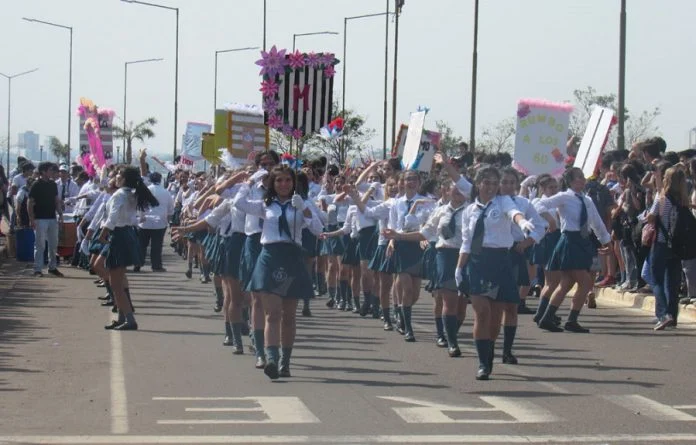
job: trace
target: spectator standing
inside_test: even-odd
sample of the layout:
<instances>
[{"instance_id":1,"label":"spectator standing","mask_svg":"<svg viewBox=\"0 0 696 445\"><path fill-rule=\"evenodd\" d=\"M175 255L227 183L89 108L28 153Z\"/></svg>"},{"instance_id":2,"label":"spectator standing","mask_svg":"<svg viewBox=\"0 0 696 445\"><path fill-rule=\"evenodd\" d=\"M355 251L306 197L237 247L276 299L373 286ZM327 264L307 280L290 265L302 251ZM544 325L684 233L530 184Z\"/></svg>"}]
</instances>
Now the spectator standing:
<instances>
[{"instance_id":1,"label":"spectator standing","mask_svg":"<svg viewBox=\"0 0 696 445\"><path fill-rule=\"evenodd\" d=\"M148 244L150 244L150 254L152 270L155 272L166 272L162 265L162 256L163 242L169 219L174 214L174 202L170 193L161 185L162 175L156 172L149 175L149 180L151 184L148 188L160 204L154 207L148 207L145 211L141 212L141 216L138 230L140 242L141 263L144 263L147 251ZM136 266L135 271L139 270L141 266Z\"/></svg>"},{"instance_id":2,"label":"spectator standing","mask_svg":"<svg viewBox=\"0 0 696 445\"><path fill-rule=\"evenodd\" d=\"M9 186L8 179L5 173L4 167L0 164L0 224L3 217L7 219L9 224L9 207L7 199L8 194L9 190ZM4 236L4 235L0 230L0 236Z\"/></svg>"},{"instance_id":3,"label":"spectator standing","mask_svg":"<svg viewBox=\"0 0 696 445\"><path fill-rule=\"evenodd\" d=\"M63 215L60 198L58 194L58 188L53 178L57 166L49 162L44 162L39 165L39 178L32 186L29 193L28 214L30 224L35 231L36 242L34 260L34 276L42 276L45 247L48 243L48 270L49 274L60 277L64 276L57 268L57 261L56 254L58 239L58 223L62 223Z\"/></svg>"},{"instance_id":4,"label":"spectator standing","mask_svg":"<svg viewBox=\"0 0 696 445\"><path fill-rule=\"evenodd\" d=\"M58 188L63 210L64 213L73 214L74 208L73 198L77 197L80 191L80 186L71 177L69 173L68 166L63 163L59 168L59 179L56 181Z\"/></svg>"}]
</instances>

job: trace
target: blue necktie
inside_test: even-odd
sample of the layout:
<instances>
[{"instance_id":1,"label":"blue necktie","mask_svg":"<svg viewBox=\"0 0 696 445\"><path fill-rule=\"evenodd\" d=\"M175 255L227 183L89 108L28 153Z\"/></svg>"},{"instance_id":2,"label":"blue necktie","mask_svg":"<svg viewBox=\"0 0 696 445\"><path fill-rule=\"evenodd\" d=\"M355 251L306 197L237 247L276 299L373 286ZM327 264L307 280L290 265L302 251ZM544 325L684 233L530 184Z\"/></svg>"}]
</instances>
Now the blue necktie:
<instances>
[{"instance_id":1,"label":"blue necktie","mask_svg":"<svg viewBox=\"0 0 696 445\"><path fill-rule=\"evenodd\" d=\"M458 215L465 207L466 206L461 206L453 211L451 218L448 224L448 236L444 237L445 239L449 239L453 237L454 237L456 229L456 220Z\"/></svg>"},{"instance_id":2,"label":"blue necktie","mask_svg":"<svg viewBox=\"0 0 696 445\"><path fill-rule=\"evenodd\" d=\"M289 225L286 214L287 207L290 205L290 201L284 204L280 204L277 200L276 203L280 206L281 210L281 214L278 219L279 233L282 238L284 232L289 238L293 239L290 231Z\"/></svg>"},{"instance_id":3,"label":"blue necktie","mask_svg":"<svg viewBox=\"0 0 696 445\"><path fill-rule=\"evenodd\" d=\"M490 201L483 209L476 222L472 239L471 248L471 254L479 254L483 247L483 242L485 234L485 219L487 211L492 201ZM480 209L482 207L478 204Z\"/></svg>"},{"instance_id":4,"label":"blue necktie","mask_svg":"<svg viewBox=\"0 0 696 445\"><path fill-rule=\"evenodd\" d=\"M586 204L582 195L578 193L575 194L581 202L580 225L580 231L582 236L585 237L589 236L589 232L587 226L588 217L587 208Z\"/></svg>"}]
</instances>

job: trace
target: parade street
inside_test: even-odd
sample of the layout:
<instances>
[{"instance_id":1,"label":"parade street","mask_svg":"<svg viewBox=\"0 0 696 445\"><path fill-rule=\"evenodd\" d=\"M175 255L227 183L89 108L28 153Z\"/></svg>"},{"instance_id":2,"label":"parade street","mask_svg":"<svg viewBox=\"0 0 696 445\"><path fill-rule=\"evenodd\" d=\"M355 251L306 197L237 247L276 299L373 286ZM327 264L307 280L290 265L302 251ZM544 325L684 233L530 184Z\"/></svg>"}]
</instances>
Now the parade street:
<instances>
[{"instance_id":1,"label":"parade street","mask_svg":"<svg viewBox=\"0 0 696 445\"><path fill-rule=\"evenodd\" d=\"M696 381L690 371L696 367L696 331L685 321L675 330L653 333L650 314L636 310L602 307L584 312L583 323L593 331L588 335L539 331L529 316L521 316L516 351L520 365L502 365L498 356L490 382L474 380L477 363L471 340L471 312L460 334L463 356L454 360L434 344L430 296L423 292L414 310L417 343L405 343L397 332L384 332L380 321L325 308L325 297L313 301L313 318L298 317L298 335L293 357L292 377L272 382L256 368L246 340L245 355L235 356L223 344L223 321L213 310L212 286L184 278L184 262L170 253L164 258L168 273L154 274L148 270L129 277L140 328L137 332L108 332L102 328L112 316L95 298L103 293L86 273L64 266L65 279L34 278L24 264L6 260L1 267L0 304L0 443L66 444L153 443L419 443L696 443Z\"/></svg>"}]
</instances>

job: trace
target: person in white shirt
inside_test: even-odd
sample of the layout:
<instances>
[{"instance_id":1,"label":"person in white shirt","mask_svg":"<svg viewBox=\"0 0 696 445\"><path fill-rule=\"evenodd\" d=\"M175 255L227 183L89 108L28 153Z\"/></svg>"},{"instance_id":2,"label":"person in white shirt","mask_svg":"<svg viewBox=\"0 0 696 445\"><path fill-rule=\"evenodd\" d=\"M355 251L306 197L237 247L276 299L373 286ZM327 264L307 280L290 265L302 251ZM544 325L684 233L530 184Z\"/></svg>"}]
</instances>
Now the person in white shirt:
<instances>
[{"instance_id":1,"label":"person in white shirt","mask_svg":"<svg viewBox=\"0 0 696 445\"><path fill-rule=\"evenodd\" d=\"M592 229L602 246L606 246L610 241L610 235L592 200L584 194L586 180L581 169L574 166L563 173L563 180L568 189L551 197L540 199L539 204L548 208L557 208L561 219L561 236L549 260L549 269L561 272L561 283L554 293L548 306L538 324L541 329L553 332L563 332L588 333L589 329L582 327L577 320L588 294L593 289L593 280L590 270L595 249L589 236ZM563 329L554 322L556 312L568 293L576 283L577 287L572 300L571 311ZM604 247L599 251L607 251Z\"/></svg>"},{"instance_id":2,"label":"person in white shirt","mask_svg":"<svg viewBox=\"0 0 696 445\"><path fill-rule=\"evenodd\" d=\"M101 227L100 242L110 241L109 252L105 264L109 272L109 279L119 314L118 318L104 328L106 329L121 330L137 330L138 326L134 316L132 303L126 290L126 267L141 265L140 252L138 238L133 219L137 211L144 211L149 207L159 205L158 201L144 184L137 168L133 167L124 167L116 177L119 190L115 192L107 203L106 218Z\"/></svg>"},{"instance_id":3,"label":"person in white shirt","mask_svg":"<svg viewBox=\"0 0 696 445\"><path fill-rule=\"evenodd\" d=\"M475 315L473 333L479 360L479 367L476 374L476 380L488 380L492 370L494 355L494 340L499 330L502 312L494 309L495 303L518 303L519 297L510 257L509 250L513 245L512 224L517 224L524 233L535 230L533 224L525 219L509 196L498 195L501 177L500 171L493 167L484 167L478 170L475 181L477 194L474 201L463 211L462 240L455 277L461 291L469 294Z\"/></svg>"},{"instance_id":4,"label":"person in white shirt","mask_svg":"<svg viewBox=\"0 0 696 445\"><path fill-rule=\"evenodd\" d=\"M173 199L167 190L161 185L162 177L160 173L155 172L150 175L150 181L151 185L148 188L158 201L159 205L155 207L150 207L141 213L138 232L140 244L141 260L144 264L148 245L150 245L150 253L151 265L153 272L166 272L162 265L162 253L164 238L168 224L169 219L172 215L174 211ZM135 270L138 271L140 267L136 266Z\"/></svg>"},{"instance_id":5,"label":"person in white shirt","mask_svg":"<svg viewBox=\"0 0 696 445\"><path fill-rule=\"evenodd\" d=\"M64 214L74 215L74 200L78 195L80 191L80 186L71 177L68 170L68 166L62 163L59 167L59 178L56 182L58 189L59 197L62 202Z\"/></svg>"}]
</instances>

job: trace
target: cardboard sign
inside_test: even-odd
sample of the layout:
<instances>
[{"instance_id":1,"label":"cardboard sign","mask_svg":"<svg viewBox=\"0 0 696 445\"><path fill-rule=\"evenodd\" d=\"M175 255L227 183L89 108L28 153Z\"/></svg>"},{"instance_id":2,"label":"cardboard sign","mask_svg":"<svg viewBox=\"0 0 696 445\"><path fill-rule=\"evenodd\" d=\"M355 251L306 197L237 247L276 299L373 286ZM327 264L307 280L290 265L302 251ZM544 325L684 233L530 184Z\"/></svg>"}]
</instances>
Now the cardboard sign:
<instances>
[{"instance_id":1,"label":"cardboard sign","mask_svg":"<svg viewBox=\"0 0 696 445\"><path fill-rule=\"evenodd\" d=\"M184 143L182 149L181 156L194 161L202 159L201 151L202 145L202 137L203 133L208 133L212 130L210 124L195 122L187 122L186 128L186 132L184 136Z\"/></svg>"},{"instance_id":2,"label":"cardboard sign","mask_svg":"<svg viewBox=\"0 0 696 445\"><path fill-rule=\"evenodd\" d=\"M518 102L516 135L513 166L526 175L537 175L546 173L554 175L559 175L564 171L567 154L565 148L567 143L569 122L572 105L565 103L554 103L542 100L524 99Z\"/></svg>"},{"instance_id":3,"label":"cardboard sign","mask_svg":"<svg viewBox=\"0 0 696 445\"><path fill-rule=\"evenodd\" d=\"M254 158L257 152L267 150L269 145L269 128L264 123L264 113L260 106L233 103L225 105L222 109L216 110L215 127L215 145L217 149L226 148L234 158L246 160Z\"/></svg>"},{"instance_id":4,"label":"cardboard sign","mask_svg":"<svg viewBox=\"0 0 696 445\"><path fill-rule=\"evenodd\" d=\"M614 111L610 109L600 107L596 107L592 113L582 140L574 163L574 167L581 168L586 178L588 178L594 175L601 154L612 126L614 115Z\"/></svg>"},{"instance_id":5,"label":"cardboard sign","mask_svg":"<svg viewBox=\"0 0 696 445\"><path fill-rule=\"evenodd\" d=\"M426 111L420 111L412 113L405 140L402 158L402 163L405 169L427 172L431 171L435 149L428 138L423 139Z\"/></svg>"},{"instance_id":6,"label":"cardboard sign","mask_svg":"<svg viewBox=\"0 0 696 445\"><path fill-rule=\"evenodd\" d=\"M403 155L407 132L408 132L408 125L402 124L397 135L394 147L392 147L391 154L392 157L399 157ZM427 130L423 130L421 141L424 142L429 142L436 150L440 150L441 133Z\"/></svg>"}]
</instances>

